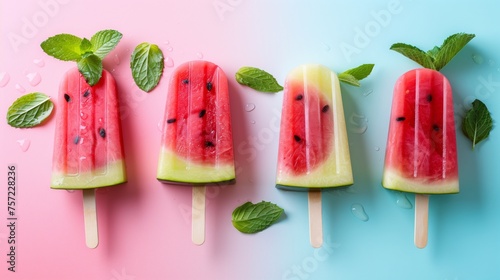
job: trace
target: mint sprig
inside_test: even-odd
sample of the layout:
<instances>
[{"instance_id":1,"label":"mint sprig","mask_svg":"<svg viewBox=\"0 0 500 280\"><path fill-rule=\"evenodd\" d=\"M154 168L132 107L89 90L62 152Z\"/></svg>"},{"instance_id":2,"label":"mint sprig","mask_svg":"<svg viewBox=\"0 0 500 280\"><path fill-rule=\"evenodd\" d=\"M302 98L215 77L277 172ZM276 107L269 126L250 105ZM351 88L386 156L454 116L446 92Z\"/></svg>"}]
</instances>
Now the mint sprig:
<instances>
[{"instance_id":1,"label":"mint sprig","mask_svg":"<svg viewBox=\"0 0 500 280\"><path fill-rule=\"evenodd\" d=\"M241 67L235 74L235 78L239 84L247 86L255 90L263 92L268 92L275 93L283 90L283 88L271 74L265 71L258 68L252 67Z\"/></svg>"},{"instance_id":2,"label":"mint sprig","mask_svg":"<svg viewBox=\"0 0 500 280\"><path fill-rule=\"evenodd\" d=\"M475 149L476 144L487 138L489 134L493 127L493 121L491 115L486 106L482 101L477 99L472 102L472 107L466 114L463 120L462 125L462 131L472 142L472 149Z\"/></svg>"},{"instance_id":3,"label":"mint sprig","mask_svg":"<svg viewBox=\"0 0 500 280\"><path fill-rule=\"evenodd\" d=\"M338 75L339 81L344 82L351 85L359 87L360 86L360 82L359 81L367 77L372 72L374 65L375 64L363 64L359 66L348 70L347 70L343 72Z\"/></svg>"},{"instance_id":4,"label":"mint sprig","mask_svg":"<svg viewBox=\"0 0 500 280\"><path fill-rule=\"evenodd\" d=\"M73 61L77 62L79 71L84 77L89 85L93 86L99 81L102 75L102 60L110 51L116 47L122 37L121 33L115 30L102 30L93 35L90 40L69 34L60 34L50 37L41 43L41 47L45 53L58 59L65 61Z\"/></svg>"},{"instance_id":5,"label":"mint sprig","mask_svg":"<svg viewBox=\"0 0 500 280\"><path fill-rule=\"evenodd\" d=\"M102 59L112 50L113 50L122 38L122 34L114 30L103 30L98 32L92 36L90 41L92 44L92 52L97 56Z\"/></svg>"},{"instance_id":6,"label":"mint sprig","mask_svg":"<svg viewBox=\"0 0 500 280\"><path fill-rule=\"evenodd\" d=\"M235 209L232 214L232 222L234 227L241 232L246 233L256 233L261 231L267 228L277 221L281 215L284 211L283 209L275 204L263 201L256 204L250 203L252 202L247 202L240 206Z\"/></svg>"},{"instance_id":7,"label":"mint sprig","mask_svg":"<svg viewBox=\"0 0 500 280\"><path fill-rule=\"evenodd\" d=\"M471 40L476 36L474 34L459 33L449 36L440 47L436 46L430 50L426 52L414 46L408 44L400 43L393 44L390 49L400 53L426 68L433 69L439 71Z\"/></svg>"},{"instance_id":8,"label":"mint sprig","mask_svg":"<svg viewBox=\"0 0 500 280\"><path fill-rule=\"evenodd\" d=\"M164 57L162 51L157 45L144 42L136 47L132 53L130 65L133 78L137 86L144 91L149 92L157 86L164 69Z\"/></svg>"},{"instance_id":9,"label":"mint sprig","mask_svg":"<svg viewBox=\"0 0 500 280\"><path fill-rule=\"evenodd\" d=\"M47 95L38 92L34 92L22 96L13 102L13 103L8 109L6 118L9 125L13 127L20 128L26 128L33 127L40 124L48 117L49 117L53 109L53 103Z\"/></svg>"},{"instance_id":10,"label":"mint sprig","mask_svg":"<svg viewBox=\"0 0 500 280\"><path fill-rule=\"evenodd\" d=\"M96 84L100 79L102 74L103 68L102 60L96 55L90 52L83 55L83 57L77 63L78 68L80 73L84 76L88 84L92 86Z\"/></svg>"}]
</instances>

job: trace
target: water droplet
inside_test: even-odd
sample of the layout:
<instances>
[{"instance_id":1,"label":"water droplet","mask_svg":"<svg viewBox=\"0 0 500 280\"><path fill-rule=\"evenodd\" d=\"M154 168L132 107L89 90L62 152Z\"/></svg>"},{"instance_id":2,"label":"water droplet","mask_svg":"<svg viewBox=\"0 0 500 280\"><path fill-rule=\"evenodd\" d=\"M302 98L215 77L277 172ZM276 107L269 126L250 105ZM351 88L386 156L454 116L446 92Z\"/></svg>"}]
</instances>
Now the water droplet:
<instances>
[{"instance_id":1,"label":"water droplet","mask_svg":"<svg viewBox=\"0 0 500 280\"><path fill-rule=\"evenodd\" d=\"M472 59L474 62L474 63L478 64L482 64L484 61L483 57L477 54L473 54L475 55L472 55Z\"/></svg>"},{"instance_id":2,"label":"water droplet","mask_svg":"<svg viewBox=\"0 0 500 280\"><path fill-rule=\"evenodd\" d=\"M172 58L167 56L165 59L165 66L168 67L174 67L174 62Z\"/></svg>"},{"instance_id":3,"label":"water droplet","mask_svg":"<svg viewBox=\"0 0 500 280\"><path fill-rule=\"evenodd\" d=\"M120 64L120 59L118 55L119 54L115 54L113 58L113 60L117 66L118 65Z\"/></svg>"},{"instance_id":4,"label":"water droplet","mask_svg":"<svg viewBox=\"0 0 500 280\"><path fill-rule=\"evenodd\" d=\"M43 59L35 59L34 58L33 63L39 67L44 67L45 65L45 63Z\"/></svg>"},{"instance_id":5,"label":"water droplet","mask_svg":"<svg viewBox=\"0 0 500 280\"><path fill-rule=\"evenodd\" d=\"M169 46L167 49L167 51L172 52L173 51L173 47Z\"/></svg>"},{"instance_id":6,"label":"water droplet","mask_svg":"<svg viewBox=\"0 0 500 280\"><path fill-rule=\"evenodd\" d=\"M30 85L33 86L37 86L41 81L41 76L38 72L34 72L32 73L28 73L26 76Z\"/></svg>"},{"instance_id":7,"label":"water droplet","mask_svg":"<svg viewBox=\"0 0 500 280\"><path fill-rule=\"evenodd\" d=\"M368 90L362 94L365 98L366 97L370 95L372 92L373 94L373 89L370 89Z\"/></svg>"},{"instance_id":8,"label":"water droplet","mask_svg":"<svg viewBox=\"0 0 500 280\"><path fill-rule=\"evenodd\" d=\"M251 123L254 124L257 122L255 120L251 120Z\"/></svg>"},{"instance_id":9,"label":"water droplet","mask_svg":"<svg viewBox=\"0 0 500 280\"><path fill-rule=\"evenodd\" d=\"M171 43L167 40L165 41L164 42L165 45L169 45Z\"/></svg>"},{"instance_id":10,"label":"water droplet","mask_svg":"<svg viewBox=\"0 0 500 280\"><path fill-rule=\"evenodd\" d=\"M199 52L197 53L196 54L196 55L198 59L202 59L203 57L203 53Z\"/></svg>"},{"instance_id":11,"label":"water droplet","mask_svg":"<svg viewBox=\"0 0 500 280\"><path fill-rule=\"evenodd\" d=\"M163 121L160 121L157 123L157 127L158 131L162 132L163 130Z\"/></svg>"},{"instance_id":12,"label":"water droplet","mask_svg":"<svg viewBox=\"0 0 500 280\"><path fill-rule=\"evenodd\" d=\"M103 123L103 118L99 118L98 121L99 123Z\"/></svg>"},{"instance_id":13,"label":"water droplet","mask_svg":"<svg viewBox=\"0 0 500 280\"><path fill-rule=\"evenodd\" d=\"M118 77L119 76L119 72L117 72L117 71L114 67L111 71L111 72L114 77Z\"/></svg>"},{"instance_id":14,"label":"water droplet","mask_svg":"<svg viewBox=\"0 0 500 280\"><path fill-rule=\"evenodd\" d=\"M256 108L255 104L251 103L247 103L245 106L245 110L246 112L250 112L254 110Z\"/></svg>"},{"instance_id":15,"label":"water droplet","mask_svg":"<svg viewBox=\"0 0 500 280\"><path fill-rule=\"evenodd\" d=\"M10 79L10 75L8 73L4 72L0 72L0 87L5 87L8 83Z\"/></svg>"},{"instance_id":16,"label":"water droplet","mask_svg":"<svg viewBox=\"0 0 500 280\"><path fill-rule=\"evenodd\" d=\"M376 146L375 149L375 151L380 151L380 147Z\"/></svg>"},{"instance_id":17,"label":"water droplet","mask_svg":"<svg viewBox=\"0 0 500 280\"><path fill-rule=\"evenodd\" d=\"M400 207L406 209L411 209L413 206L409 200L408 199L405 193L401 192L396 192L396 204Z\"/></svg>"},{"instance_id":18,"label":"water droplet","mask_svg":"<svg viewBox=\"0 0 500 280\"><path fill-rule=\"evenodd\" d=\"M29 139L19 139L21 140L17 140L17 142L19 145L22 151L25 152L29 149L31 143Z\"/></svg>"},{"instance_id":19,"label":"water droplet","mask_svg":"<svg viewBox=\"0 0 500 280\"><path fill-rule=\"evenodd\" d=\"M19 84L16 84L15 87L16 90L21 93L25 93L26 91L24 87Z\"/></svg>"},{"instance_id":20,"label":"water droplet","mask_svg":"<svg viewBox=\"0 0 500 280\"><path fill-rule=\"evenodd\" d=\"M81 111L80 115L83 120L87 119L88 115L86 113L82 112Z\"/></svg>"},{"instance_id":21,"label":"water droplet","mask_svg":"<svg viewBox=\"0 0 500 280\"><path fill-rule=\"evenodd\" d=\"M363 206L360 204L356 203L351 205L351 211L355 217L359 219L360 220L365 222L369 220L369 218L365 211Z\"/></svg>"},{"instance_id":22,"label":"water droplet","mask_svg":"<svg viewBox=\"0 0 500 280\"><path fill-rule=\"evenodd\" d=\"M352 113L350 117L350 123L352 126L350 127L350 131L352 131L354 133L362 134L366 131L368 127L367 122L368 124L368 120L365 115L354 113Z\"/></svg>"}]
</instances>

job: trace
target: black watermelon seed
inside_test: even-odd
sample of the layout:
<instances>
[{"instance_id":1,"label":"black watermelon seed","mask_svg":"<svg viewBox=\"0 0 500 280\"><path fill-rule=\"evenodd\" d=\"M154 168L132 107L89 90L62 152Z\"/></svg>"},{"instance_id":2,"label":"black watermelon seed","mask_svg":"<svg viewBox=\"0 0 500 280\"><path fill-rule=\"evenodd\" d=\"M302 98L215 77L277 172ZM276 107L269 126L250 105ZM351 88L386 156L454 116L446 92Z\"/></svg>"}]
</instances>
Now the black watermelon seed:
<instances>
[{"instance_id":1,"label":"black watermelon seed","mask_svg":"<svg viewBox=\"0 0 500 280\"><path fill-rule=\"evenodd\" d=\"M176 122L176 119L174 118L170 119L169 120L168 118L167 123L171 124L169 123L172 123Z\"/></svg>"},{"instance_id":2,"label":"black watermelon seed","mask_svg":"<svg viewBox=\"0 0 500 280\"><path fill-rule=\"evenodd\" d=\"M105 138L106 134L106 132L104 128L100 128L99 131L99 135L103 138Z\"/></svg>"},{"instance_id":3,"label":"black watermelon seed","mask_svg":"<svg viewBox=\"0 0 500 280\"><path fill-rule=\"evenodd\" d=\"M439 131L440 130L438 125L436 124L435 123L432 127L434 131Z\"/></svg>"},{"instance_id":4,"label":"black watermelon seed","mask_svg":"<svg viewBox=\"0 0 500 280\"><path fill-rule=\"evenodd\" d=\"M199 116L201 118L206 114L206 110L204 109L200 111Z\"/></svg>"},{"instance_id":5,"label":"black watermelon seed","mask_svg":"<svg viewBox=\"0 0 500 280\"><path fill-rule=\"evenodd\" d=\"M80 140L80 136L78 134L74 139L74 141L73 139L74 144L78 144Z\"/></svg>"},{"instance_id":6,"label":"black watermelon seed","mask_svg":"<svg viewBox=\"0 0 500 280\"><path fill-rule=\"evenodd\" d=\"M70 102L71 99L69 95L65 93L64 96L64 100L65 98L66 102Z\"/></svg>"},{"instance_id":7,"label":"black watermelon seed","mask_svg":"<svg viewBox=\"0 0 500 280\"><path fill-rule=\"evenodd\" d=\"M210 141L205 141L205 147L215 147L214 143Z\"/></svg>"},{"instance_id":8,"label":"black watermelon seed","mask_svg":"<svg viewBox=\"0 0 500 280\"><path fill-rule=\"evenodd\" d=\"M213 84L210 82L208 82L206 86L208 91L211 91L213 87Z\"/></svg>"},{"instance_id":9,"label":"black watermelon seed","mask_svg":"<svg viewBox=\"0 0 500 280\"><path fill-rule=\"evenodd\" d=\"M89 91L88 89L84 92L83 97L88 97L90 94L90 90Z\"/></svg>"},{"instance_id":10,"label":"black watermelon seed","mask_svg":"<svg viewBox=\"0 0 500 280\"><path fill-rule=\"evenodd\" d=\"M397 116L396 121L403 121L407 118L403 117L398 117Z\"/></svg>"},{"instance_id":11,"label":"black watermelon seed","mask_svg":"<svg viewBox=\"0 0 500 280\"><path fill-rule=\"evenodd\" d=\"M325 113L329 110L329 105L325 105L324 107L323 105L322 112Z\"/></svg>"},{"instance_id":12,"label":"black watermelon seed","mask_svg":"<svg viewBox=\"0 0 500 280\"><path fill-rule=\"evenodd\" d=\"M427 101L430 102L431 102L433 98L431 94L428 94L426 98Z\"/></svg>"},{"instance_id":13,"label":"black watermelon seed","mask_svg":"<svg viewBox=\"0 0 500 280\"><path fill-rule=\"evenodd\" d=\"M188 79L184 79L183 81L182 79L182 84L189 84L189 80Z\"/></svg>"},{"instance_id":14,"label":"black watermelon seed","mask_svg":"<svg viewBox=\"0 0 500 280\"><path fill-rule=\"evenodd\" d=\"M296 135L294 135L294 140L297 142L301 142L301 140L302 140L300 136Z\"/></svg>"},{"instance_id":15,"label":"black watermelon seed","mask_svg":"<svg viewBox=\"0 0 500 280\"><path fill-rule=\"evenodd\" d=\"M295 100L299 100L298 101L303 99L303 95L301 94L300 94L296 96Z\"/></svg>"}]
</instances>

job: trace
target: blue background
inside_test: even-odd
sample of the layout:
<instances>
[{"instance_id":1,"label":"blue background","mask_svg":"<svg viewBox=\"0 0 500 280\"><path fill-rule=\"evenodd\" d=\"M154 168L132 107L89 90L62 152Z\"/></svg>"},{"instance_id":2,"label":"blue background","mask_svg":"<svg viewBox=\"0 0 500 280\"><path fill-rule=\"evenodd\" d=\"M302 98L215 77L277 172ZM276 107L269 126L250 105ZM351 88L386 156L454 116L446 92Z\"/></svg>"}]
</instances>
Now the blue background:
<instances>
[{"instance_id":1,"label":"blue background","mask_svg":"<svg viewBox=\"0 0 500 280\"><path fill-rule=\"evenodd\" d=\"M498 130L496 121L489 138L472 150L471 143L460 131L460 123L465 111L476 97L488 106L494 120L500 119L500 70L499 1L423 1L400 0L352 1L246 0L162 1L146 0L129 2L60 0L59 11L14 55L6 32L20 32L23 17L29 17L41 11L37 0L3 3L2 57L17 60L0 68L11 73L11 83L1 91L4 113L17 94L13 84L22 83L29 91L41 91L55 97L60 76L71 66L46 56L38 47L41 41L54 34L65 32L87 37L97 30L114 27L125 35L116 50L103 63L116 77L127 116L122 117L129 182L118 188L106 188L97 192L101 243L95 251L84 247L80 193L49 190L52 150L45 143L52 143L54 120L41 127L30 130L13 129L2 123L1 148L19 153L17 158L0 158L2 166L16 162L20 170L22 225L18 232L20 242L19 273L9 275L4 267L0 272L1 279L28 279L23 275L36 274L42 279L154 280L159 279L259 279L267 280L338 279L436 279L440 280L499 279L500 221L498 202L500 197ZM430 198L429 221L429 242L425 249L417 249L413 243L414 195L387 191L381 184L393 86L400 75L419 65L388 48L394 43L405 42L426 50L441 44L446 37L457 32L475 33L476 37L442 70L452 84L456 117L460 184L461 192L455 195L435 195ZM376 67L360 88L342 85L343 100L355 182L352 187L323 192L323 219L324 247L315 250L309 243L307 193L276 190L275 183L280 114L283 93L271 94L260 93L236 83L233 75L241 66L254 66L270 71L282 85L289 70L303 63L322 63L338 73L365 63L374 63ZM198 247L190 242L191 189L161 185L155 178L160 139L158 124L163 116L168 80L175 66L192 59L206 59L218 64L226 72L229 82L237 174L236 186L207 189L207 232L205 245ZM157 89L147 95L133 85L127 61L133 48L142 41L156 42L170 59ZM244 235L232 227L230 220L232 210L247 201L257 202L262 200L271 201L285 209L285 215L278 223L255 235ZM44 79L37 88L27 87L23 71L27 69L36 69ZM16 139L32 139L28 152L20 152ZM6 228L0 228L0 253L6 252ZM364 207L365 222L353 213L352 207ZM33 59L44 58L46 67L34 66ZM13 21L5 22L8 14Z\"/></svg>"}]
</instances>

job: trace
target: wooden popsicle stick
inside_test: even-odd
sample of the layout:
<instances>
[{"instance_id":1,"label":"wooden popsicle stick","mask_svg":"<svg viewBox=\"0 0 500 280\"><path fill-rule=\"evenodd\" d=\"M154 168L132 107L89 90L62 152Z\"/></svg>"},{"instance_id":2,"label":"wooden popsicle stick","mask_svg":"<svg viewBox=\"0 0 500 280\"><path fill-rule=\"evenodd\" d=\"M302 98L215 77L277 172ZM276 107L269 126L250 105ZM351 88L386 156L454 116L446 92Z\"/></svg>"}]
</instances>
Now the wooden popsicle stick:
<instances>
[{"instance_id":1,"label":"wooden popsicle stick","mask_svg":"<svg viewBox=\"0 0 500 280\"><path fill-rule=\"evenodd\" d=\"M202 245L205 240L205 208L206 198L205 200L206 186L194 186L192 194L192 242L197 245Z\"/></svg>"},{"instance_id":2,"label":"wooden popsicle stick","mask_svg":"<svg viewBox=\"0 0 500 280\"><path fill-rule=\"evenodd\" d=\"M317 248L321 247L323 242L322 219L321 191L309 191L308 194L309 221L310 238L310 242L313 248Z\"/></svg>"},{"instance_id":3,"label":"wooden popsicle stick","mask_svg":"<svg viewBox=\"0 0 500 280\"><path fill-rule=\"evenodd\" d=\"M415 194L415 209L414 242L417 248L422 248L426 247L428 239L428 216L429 196L422 194Z\"/></svg>"},{"instance_id":4,"label":"wooden popsicle stick","mask_svg":"<svg viewBox=\"0 0 500 280\"><path fill-rule=\"evenodd\" d=\"M83 192L84 221L85 228L85 232L86 244L88 248L96 248L99 242L98 237L97 214L96 210L95 189L84 189Z\"/></svg>"}]
</instances>

